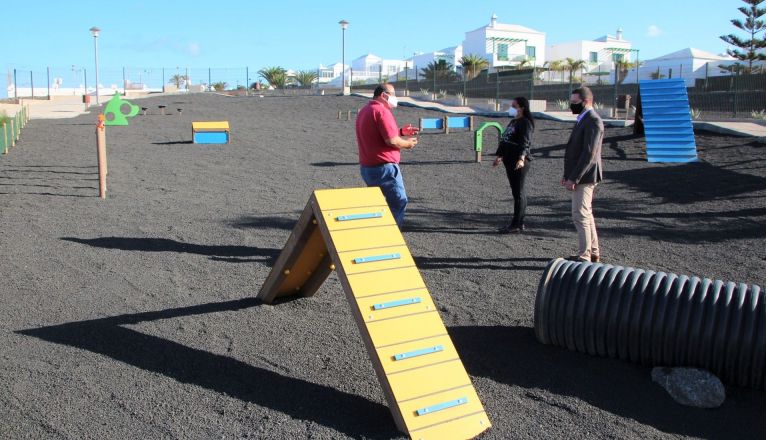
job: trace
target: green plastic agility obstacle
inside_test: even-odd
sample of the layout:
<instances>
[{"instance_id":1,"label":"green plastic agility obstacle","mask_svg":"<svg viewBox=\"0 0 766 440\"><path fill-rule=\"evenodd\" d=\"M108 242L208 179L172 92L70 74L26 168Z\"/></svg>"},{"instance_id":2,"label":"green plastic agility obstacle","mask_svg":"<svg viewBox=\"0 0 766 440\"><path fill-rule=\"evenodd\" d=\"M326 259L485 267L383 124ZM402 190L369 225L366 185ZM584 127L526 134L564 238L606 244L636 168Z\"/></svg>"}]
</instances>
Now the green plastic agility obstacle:
<instances>
[{"instance_id":1,"label":"green plastic agility obstacle","mask_svg":"<svg viewBox=\"0 0 766 440\"><path fill-rule=\"evenodd\" d=\"M127 118L136 116L140 110L140 107L133 104L126 100L121 99L121 95L116 92L112 99L108 101L104 111L104 114L106 118L105 125L110 126L127 126L128 124ZM130 107L130 112L127 114L122 113L122 106L126 104ZM111 119L108 115L112 115Z\"/></svg>"},{"instance_id":2,"label":"green plastic agility obstacle","mask_svg":"<svg viewBox=\"0 0 766 440\"><path fill-rule=\"evenodd\" d=\"M474 138L474 146L476 154L476 162L481 162L481 157L483 137L483 132L486 128L491 127L495 127L498 131L498 136L502 135L504 129L499 123L495 122L484 122L475 133Z\"/></svg>"}]
</instances>

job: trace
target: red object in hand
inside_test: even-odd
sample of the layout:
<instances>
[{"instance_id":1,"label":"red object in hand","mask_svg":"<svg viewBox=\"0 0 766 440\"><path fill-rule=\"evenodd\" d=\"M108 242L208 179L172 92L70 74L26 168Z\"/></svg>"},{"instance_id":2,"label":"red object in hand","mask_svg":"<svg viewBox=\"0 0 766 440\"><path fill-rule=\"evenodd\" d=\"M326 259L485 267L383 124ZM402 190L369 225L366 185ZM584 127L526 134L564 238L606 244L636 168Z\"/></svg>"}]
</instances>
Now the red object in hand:
<instances>
[{"instance_id":1,"label":"red object in hand","mask_svg":"<svg viewBox=\"0 0 766 440\"><path fill-rule=\"evenodd\" d=\"M401 129L401 134L404 136L413 136L417 135L419 131L419 127L415 127L410 124L408 124L408 125L402 128Z\"/></svg>"}]
</instances>

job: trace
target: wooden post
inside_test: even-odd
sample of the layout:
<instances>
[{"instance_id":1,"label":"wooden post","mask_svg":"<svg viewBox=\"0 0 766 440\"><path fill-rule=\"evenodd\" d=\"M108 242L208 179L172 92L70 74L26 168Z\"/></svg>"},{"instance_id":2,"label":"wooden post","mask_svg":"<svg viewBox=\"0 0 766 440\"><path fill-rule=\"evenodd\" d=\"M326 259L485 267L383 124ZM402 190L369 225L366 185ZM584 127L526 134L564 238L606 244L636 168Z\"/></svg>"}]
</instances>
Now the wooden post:
<instances>
[{"instance_id":1,"label":"wooden post","mask_svg":"<svg viewBox=\"0 0 766 440\"><path fill-rule=\"evenodd\" d=\"M342 115L342 111L339 110L338 113L338 120L340 120Z\"/></svg>"},{"instance_id":2,"label":"wooden post","mask_svg":"<svg viewBox=\"0 0 766 440\"><path fill-rule=\"evenodd\" d=\"M106 199L106 152L105 129L104 122L105 118L103 114L98 115L98 121L96 129L96 139L99 180L99 198Z\"/></svg>"},{"instance_id":3,"label":"wooden post","mask_svg":"<svg viewBox=\"0 0 766 440\"><path fill-rule=\"evenodd\" d=\"M423 118L419 118L419 131L422 131L423 129Z\"/></svg>"},{"instance_id":4,"label":"wooden post","mask_svg":"<svg viewBox=\"0 0 766 440\"><path fill-rule=\"evenodd\" d=\"M449 134L449 129L448 120L449 122L448 116L444 116L443 119L443 129L445 134Z\"/></svg>"},{"instance_id":5,"label":"wooden post","mask_svg":"<svg viewBox=\"0 0 766 440\"><path fill-rule=\"evenodd\" d=\"M469 116L469 131L473 132L474 130L474 118L473 116Z\"/></svg>"},{"instance_id":6,"label":"wooden post","mask_svg":"<svg viewBox=\"0 0 766 440\"><path fill-rule=\"evenodd\" d=\"M15 118L11 118L10 121L11 147L15 147L16 143L15 124Z\"/></svg>"},{"instance_id":7,"label":"wooden post","mask_svg":"<svg viewBox=\"0 0 766 440\"><path fill-rule=\"evenodd\" d=\"M4 121L3 124L3 142L4 150L3 154L8 154L8 148L7 129L7 125Z\"/></svg>"},{"instance_id":8,"label":"wooden post","mask_svg":"<svg viewBox=\"0 0 766 440\"><path fill-rule=\"evenodd\" d=\"M346 116L346 120L349 121L350 121L351 117L351 113L353 113L349 110L348 109Z\"/></svg>"}]
</instances>

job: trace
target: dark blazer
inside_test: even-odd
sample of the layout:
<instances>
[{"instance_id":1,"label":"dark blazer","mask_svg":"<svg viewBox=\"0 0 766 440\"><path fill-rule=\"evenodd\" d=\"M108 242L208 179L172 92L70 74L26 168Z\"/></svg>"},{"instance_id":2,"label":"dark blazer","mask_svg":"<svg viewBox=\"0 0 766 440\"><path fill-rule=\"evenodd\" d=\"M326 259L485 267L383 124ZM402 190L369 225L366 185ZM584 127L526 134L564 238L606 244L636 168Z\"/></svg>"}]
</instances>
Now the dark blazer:
<instances>
[{"instance_id":1,"label":"dark blazer","mask_svg":"<svg viewBox=\"0 0 766 440\"><path fill-rule=\"evenodd\" d=\"M603 121L593 108L585 114L581 120L574 128L566 145L564 167L564 178L578 184L597 183L603 181L603 169L601 157L602 143L604 132Z\"/></svg>"}]
</instances>

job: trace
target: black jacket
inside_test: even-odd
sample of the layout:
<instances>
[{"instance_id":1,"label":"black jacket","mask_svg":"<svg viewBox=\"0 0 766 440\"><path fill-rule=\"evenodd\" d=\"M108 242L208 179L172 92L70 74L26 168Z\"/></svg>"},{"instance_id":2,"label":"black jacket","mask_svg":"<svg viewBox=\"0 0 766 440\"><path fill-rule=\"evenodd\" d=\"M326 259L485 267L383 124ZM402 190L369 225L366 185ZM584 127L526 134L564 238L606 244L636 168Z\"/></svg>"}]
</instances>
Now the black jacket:
<instances>
[{"instance_id":1,"label":"black jacket","mask_svg":"<svg viewBox=\"0 0 766 440\"><path fill-rule=\"evenodd\" d=\"M497 150L495 156L502 156L505 162L517 162L522 155L529 160L531 160L530 153L531 142L534 129L532 122L528 118L512 119L501 136L499 141Z\"/></svg>"},{"instance_id":2,"label":"black jacket","mask_svg":"<svg viewBox=\"0 0 766 440\"><path fill-rule=\"evenodd\" d=\"M604 131L603 121L595 111L592 109L585 114L581 120L574 128L566 145L564 167L564 179L580 184L598 183L603 180L603 170L601 158L602 143Z\"/></svg>"}]
</instances>

